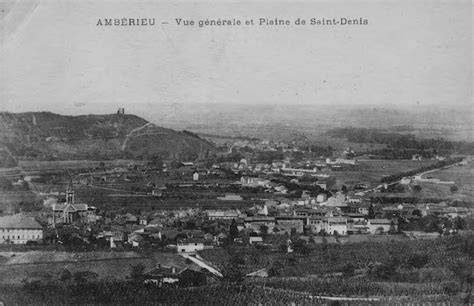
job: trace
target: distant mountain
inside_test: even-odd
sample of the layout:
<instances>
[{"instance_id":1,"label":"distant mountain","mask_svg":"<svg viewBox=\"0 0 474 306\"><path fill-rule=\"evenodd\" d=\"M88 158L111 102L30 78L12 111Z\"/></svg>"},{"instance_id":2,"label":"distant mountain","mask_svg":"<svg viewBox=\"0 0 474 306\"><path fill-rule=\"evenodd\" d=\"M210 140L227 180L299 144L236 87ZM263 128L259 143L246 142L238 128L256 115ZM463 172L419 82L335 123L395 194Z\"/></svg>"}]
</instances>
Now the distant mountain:
<instances>
[{"instance_id":1,"label":"distant mountain","mask_svg":"<svg viewBox=\"0 0 474 306\"><path fill-rule=\"evenodd\" d=\"M147 159L157 155L164 159L176 158L183 160L192 160L207 155L215 149L212 144L194 134L185 131L181 132L157 126L135 115L116 114L110 115L97 115L65 116L47 112L9 113L0 111L0 150L7 152L15 158L23 158L43 160L90 159L98 160L120 158L142 158Z\"/></svg>"}]
</instances>

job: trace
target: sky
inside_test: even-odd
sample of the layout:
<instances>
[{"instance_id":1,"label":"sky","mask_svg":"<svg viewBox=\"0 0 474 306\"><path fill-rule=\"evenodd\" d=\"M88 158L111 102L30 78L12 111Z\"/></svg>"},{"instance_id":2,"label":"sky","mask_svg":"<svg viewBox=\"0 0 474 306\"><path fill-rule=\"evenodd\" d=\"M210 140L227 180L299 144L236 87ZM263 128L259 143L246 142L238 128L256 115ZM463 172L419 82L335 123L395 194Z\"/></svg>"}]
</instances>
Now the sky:
<instances>
[{"instance_id":1,"label":"sky","mask_svg":"<svg viewBox=\"0 0 474 306\"><path fill-rule=\"evenodd\" d=\"M192 107L194 103L245 104L297 104L406 106L419 105L449 105L470 106L472 102L472 0L421 0L371 1L367 0L303 1L256 0L252 1L221 0L217 1L83 0L79 1L0 0L0 111L50 111L63 114L111 113L121 106L143 113L146 106L159 109L160 105L178 104L184 107ZM303 19L342 18L367 18L368 26L259 26L217 27L177 26L175 19L237 18L243 21L260 18ZM101 27L96 25L100 18L155 18L156 25L149 27Z\"/></svg>"}]
</instances>

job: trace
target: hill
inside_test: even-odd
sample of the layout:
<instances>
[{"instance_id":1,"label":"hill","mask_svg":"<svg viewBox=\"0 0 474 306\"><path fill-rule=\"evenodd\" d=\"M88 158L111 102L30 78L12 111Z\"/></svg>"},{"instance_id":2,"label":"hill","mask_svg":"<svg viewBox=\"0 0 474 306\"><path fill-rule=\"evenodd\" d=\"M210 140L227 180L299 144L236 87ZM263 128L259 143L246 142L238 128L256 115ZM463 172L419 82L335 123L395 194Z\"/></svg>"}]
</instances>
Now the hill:
<instances>
[{"instance_id":1,"label":"hill","mask_svg":"<svg viewBox=\"0 0 474 306\"><path fill-rule=\"evenodd\" d=\"M47 112L9 113L0 111L0 149L19 159L54 160L81 159L88 159L103 160L119 158L147 159L157 155L164 159L173 158L188 160L204 156L214 149L210 143L189 132L181 132L157 126L137 116L121 114L101 115L65 116Z\"/></svg>"}]
</instances>

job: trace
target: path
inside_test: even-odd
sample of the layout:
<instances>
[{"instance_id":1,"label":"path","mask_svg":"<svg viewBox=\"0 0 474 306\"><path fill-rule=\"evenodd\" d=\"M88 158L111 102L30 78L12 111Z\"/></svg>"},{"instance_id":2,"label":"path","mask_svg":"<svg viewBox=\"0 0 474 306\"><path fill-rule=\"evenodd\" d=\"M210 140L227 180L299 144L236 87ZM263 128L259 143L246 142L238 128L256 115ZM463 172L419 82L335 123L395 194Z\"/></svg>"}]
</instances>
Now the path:
<instances>
[{"instance_id":1,"label":"path","mask_svg":"<svg viewBox=\"0 0 474 306\"><path fill-rule=\"evenodd\" d=\"M126 145L129 139L133 133L137 132L146 128L153 125L153 123L149 122L148 122L144 125L131 130L126 136L125 140L124 141L121 148L121 151L124 151L126 147Z\"/></svg>"},{"instance_id":2,"label":"path","mask_svg":"<svg viewBox=\"0 0 474 306\"><path fill-rule=\"evenodd\" d=\"M178 254L181 256L185 258L190 260L201 267L204 268L213 274L217 276L222 278L223 277L222 273L205 262L203 258L196 254L197 255L185 254Z\"/></svg>"}]
</instances>

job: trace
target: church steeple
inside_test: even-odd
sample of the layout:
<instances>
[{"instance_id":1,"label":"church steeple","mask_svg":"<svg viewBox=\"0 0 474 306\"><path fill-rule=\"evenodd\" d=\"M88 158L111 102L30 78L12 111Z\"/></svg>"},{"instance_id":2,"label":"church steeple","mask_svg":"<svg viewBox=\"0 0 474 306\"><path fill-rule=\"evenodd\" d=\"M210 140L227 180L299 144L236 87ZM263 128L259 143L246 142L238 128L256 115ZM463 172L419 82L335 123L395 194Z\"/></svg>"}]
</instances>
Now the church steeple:
<instances>
[{"instance_id":1,"label":"church steeple","mask_svg":"<svg viewBox=\"0 0 474 306\"><path fill-rule=\"evenodd\" d=\"M74 204L74 189L72 180L71 178L67 186L66 193L66 204Z\"/></svg>"}]
</instances>

